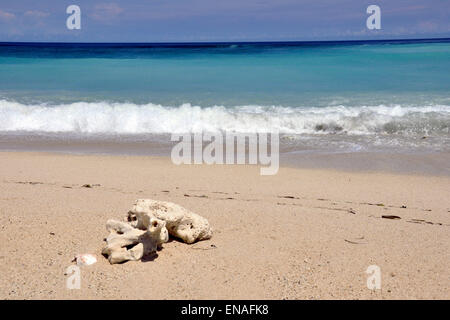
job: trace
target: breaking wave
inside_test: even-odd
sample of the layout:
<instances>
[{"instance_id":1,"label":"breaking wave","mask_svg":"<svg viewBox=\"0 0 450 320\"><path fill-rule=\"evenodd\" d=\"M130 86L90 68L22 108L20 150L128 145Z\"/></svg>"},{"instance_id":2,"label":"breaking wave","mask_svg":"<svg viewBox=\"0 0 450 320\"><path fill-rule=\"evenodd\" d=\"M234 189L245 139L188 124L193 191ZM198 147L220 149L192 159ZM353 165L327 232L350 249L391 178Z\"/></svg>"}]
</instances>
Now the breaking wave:
<instances>
[{"instance_id":1,"label":"breaking wave","mask_svg":"<svg viewBox=\"0 0 450 320\"><path fill-rule=\"evenodd\" d=\"M359 135L384 134L415 135L450 135L450 106L443 105L415 106L388 105L349 107L348 106L310 107L256 106L252 105L231 107L217 106L204 108L187 104L175 107L152 104L143 104L98 102L94 103L80 102L58 105L32 104L28 105L6 100L0 100L0 131L7 132L39 132L97 134L135 134L158 133L178 133L208 131L259 132L270 132L276 130L281 133L296 134L336 134Z\"/></svg>"}]
</instances>

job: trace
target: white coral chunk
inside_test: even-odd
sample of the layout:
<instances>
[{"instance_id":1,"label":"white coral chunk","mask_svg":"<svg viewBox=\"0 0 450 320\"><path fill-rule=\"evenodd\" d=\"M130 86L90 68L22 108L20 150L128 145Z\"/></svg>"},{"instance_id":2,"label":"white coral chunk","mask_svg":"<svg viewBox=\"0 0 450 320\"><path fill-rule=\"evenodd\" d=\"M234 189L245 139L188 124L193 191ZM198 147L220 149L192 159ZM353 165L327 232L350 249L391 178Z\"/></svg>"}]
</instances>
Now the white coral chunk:
<instances>
[{"instance_id":1,"label":"white coral chunk","mask_svg":"<svg viewBox=\"0 0 450 320\"><path fill-rule=\"evenodd\" d=\"M164 243L168 241L168 235L165 221L154 218L152 218L145 229L136 228L128 223L115 220L108 220L106 226L107 229L110 233L106 240L107 243L101 253L107 256L110 263L113 264L119 263L131 260L131 261L140 260L144 255L148 255L154 253Z\"/></svg>"},{"instance_id":2,"label":"white coral chunk","mask_svg":"<svg viewBox=\"0 0 450 320\"><path fill-rule=\"evenodd\" d=\"M212 234L212 230L207 219L184 208L174 203L147 199L141 199L137 200L128 214L128 220L133 225L139 229L146 229L153 218L159 219L165 221L167 229L170 235L180 239L189 244L194 242L211 238Z\"/></svg>"}]
</instances>

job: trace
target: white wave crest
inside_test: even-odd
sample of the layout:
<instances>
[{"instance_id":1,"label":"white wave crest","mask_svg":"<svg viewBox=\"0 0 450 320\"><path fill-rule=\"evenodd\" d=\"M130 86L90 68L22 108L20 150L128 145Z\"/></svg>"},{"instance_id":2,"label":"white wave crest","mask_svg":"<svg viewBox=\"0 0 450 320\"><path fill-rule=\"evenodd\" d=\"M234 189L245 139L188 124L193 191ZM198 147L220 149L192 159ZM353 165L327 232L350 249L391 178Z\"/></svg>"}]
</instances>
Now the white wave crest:
<instances>
[{"instance_id":1,"label":"white wave crest","mask_svg":"<svg viewBox=\"0 0 450 320\"><path fill-rule=\"evenodd\" d=\"M104 102L89 103L83 102L59 105L47 105L43 104L27 105L12 101L0 100L0 131L7 132L19 131L112 134L180 133L205 131L268 132L276 130L282 133L297 134L315 134L332 133L365 134L385 133L428 134L432 133L449 134L450 118L450 106L436 105L418 107L398 106L371 106L349 107L345 106L296 108L277 106L268 107L258 106L244 106L228 107L218 106L203 108L186 104L176 107L171 107L153 104L112 103Z\"/></svg>"}]
</instances>

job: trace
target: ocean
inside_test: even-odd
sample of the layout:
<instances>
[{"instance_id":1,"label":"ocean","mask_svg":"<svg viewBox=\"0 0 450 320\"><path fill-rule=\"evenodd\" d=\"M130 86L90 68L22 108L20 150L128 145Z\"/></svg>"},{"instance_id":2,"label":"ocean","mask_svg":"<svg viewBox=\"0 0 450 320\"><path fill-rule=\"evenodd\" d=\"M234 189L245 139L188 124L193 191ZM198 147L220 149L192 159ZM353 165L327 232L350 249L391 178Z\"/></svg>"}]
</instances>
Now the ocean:
<instances>
[{"instance_id":1,"label":"ocean","mask_svg":"<svg viewBox=\"0 0 450 320\"><path fill-rule=\"evenodd\" d=\"M90 145L90 152L107 152L104 145L118 143L124 151L127 143L134 146L130 152L152 154L151 150L141 150L139 144L155 146L169 144L168 134L208 131L237 132L281 132L282 152L292 154L377 152L424 153L450 151L450 39L433 40L322 42L138 44L94 44L0 43L0 150L10 150L20 145L32 150L35 141L63 141L66 151L77 145Z\"/></svg>"}]
</instances>

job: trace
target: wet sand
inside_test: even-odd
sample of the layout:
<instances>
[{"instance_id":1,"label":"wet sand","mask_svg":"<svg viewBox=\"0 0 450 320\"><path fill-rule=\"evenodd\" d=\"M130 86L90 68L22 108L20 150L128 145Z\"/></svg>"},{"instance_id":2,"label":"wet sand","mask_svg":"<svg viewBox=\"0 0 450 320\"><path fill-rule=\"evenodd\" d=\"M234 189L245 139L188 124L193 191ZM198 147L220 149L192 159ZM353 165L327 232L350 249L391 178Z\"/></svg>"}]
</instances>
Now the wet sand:
<instances>
[{"instance_id":1,"label":"wet sand","mask_svg":"<svg viewBox=\"0 0 450 320\"><path fill-rule=\"evenodd\" d=\"M208 166L204 165L173 165L169 158L144 156L80 155L28 152L0 152L0 243L0 299L71 299L94 298L103 299L333 299L449 299L450 225L450 179L447 175L376 172L329 169L313 167L281 167L276 176L259 176L259 166L237 165ZM105 224L107 219L124 217L134 200L140 198L149 198L175 202L207 218L215 230L211 240L188 245L175 240L165 244L155 260L111 265L100 253L106 235ZM99 259L95 265L81 268L81 289L66 289L66 270L77 253L93 253ZM381 290L372 291L366 287L368 265L378 265L381 269Z\"/></svg>"},{"instance_id":2,"label":"wet sand","mask_svg":"<svg viewBox=\"0 0 450 320\"><path fill-rule=\"evenodd\" d=\"M376 172L446 176L450 177L450 154L447 150L433 151L419 148L415 151L407 152L403 150L378 150L351 152L343 152L330 148L326 151L307 148L303 151L301 146L292 147L281 142L280 149L280 165L286 167L316 169L329 169L354 172ZM111 136L94 135L84 136L70 135L66 137L53 134L0 134L0 152L8 151L13 152L21 151L46 152L81 155L80 154L126 156L147 156L170 157L171 151L176 142L170 142L170 135L165 134L155 135L143 135L138 138L134 135L126 136Z\"/></svg>"}]
</instances>

